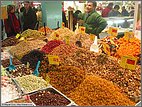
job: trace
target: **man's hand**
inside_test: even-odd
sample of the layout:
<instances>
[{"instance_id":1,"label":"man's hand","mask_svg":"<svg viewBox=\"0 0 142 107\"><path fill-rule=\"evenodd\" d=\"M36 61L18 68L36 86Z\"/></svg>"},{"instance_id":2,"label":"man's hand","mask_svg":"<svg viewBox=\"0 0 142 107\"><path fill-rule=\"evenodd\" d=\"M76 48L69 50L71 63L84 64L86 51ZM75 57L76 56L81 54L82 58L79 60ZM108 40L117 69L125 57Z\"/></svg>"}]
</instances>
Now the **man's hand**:
<instances>
[{"instance_id":1,"label":"man's hand","mask_svg":"<svg viewBox=\"0 0 142 107\"><path fill-rule=\"evenodd\" d=\"M84 24L84 21L82 20L80 20L76 22L80 25L78 26L80 26Z\"/></svg>"}]
</instances>

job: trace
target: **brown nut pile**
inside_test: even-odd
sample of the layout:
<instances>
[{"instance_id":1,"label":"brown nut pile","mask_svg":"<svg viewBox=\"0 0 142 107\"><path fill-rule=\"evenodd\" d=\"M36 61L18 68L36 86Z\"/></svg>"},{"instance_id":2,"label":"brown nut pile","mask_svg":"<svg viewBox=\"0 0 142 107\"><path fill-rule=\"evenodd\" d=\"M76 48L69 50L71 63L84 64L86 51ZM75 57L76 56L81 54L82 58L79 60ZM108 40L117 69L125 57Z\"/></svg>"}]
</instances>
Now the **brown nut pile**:
<instances>
[{"instance_id":1,"label":"brown nut pile","mask_svg":"<svg viewBox=\"0 0 142 107\"><path fill-rule=\"evenodd\" d=\"M128 97L124 95L126 94L122 94L118 87L112 84L114 83L111 82L101 78L94 75L90 75L88 76L87 76L83 82L76 88L74 92L72 92L67 96L70 98L80 106L133 106L136 104L130 100L131 99L127 98Z\"/></svg>"},{"instance_id":2,"label":"brown nut pile","mask_svg":"<svg viewBox=\"0 0 142 107\"><path fill-rule=\"evenodd\" d=\"M59 56L60 60L61 61L62 61L66 58L70 56L76 51L77 51L78 48L76 48L78 47L73 44L68 45L66 44L62 44L58 46L59 47L54 48L52 52L48 54L52 55L56 55Z\"/></svg>"},{"instance_id":3,"label":"brown nut pile","mask_svg":"<svg viewBox=\"0 0 142 107\"><path fill-rule=\"evenodd\" d=\"M19 40L17 38L13 37L10 37L6 38L6 39L2 41L2 47L14 46L15 45L19 43Z\"/></svg>"},{"instance_id":4,"label":"brown nut pile","mask_svg":"<svg viewBox=\"0 0 142 107\"><path fill-rule=\"evenodd\" d=\"M28 68L24 65L20 65L16 66L16 69L11 71L10 70L10 74L12 78L21 77L23 76L32 74L34 72L29 68Z\"/></svg>"},{"instance_id":5,"label":"brown nut pile","mask_svg":"<svg viewBox=\"0 0 142 107\"><path fill-rule=\"evenodd\" d=\"M36 106L65 106L69 104L70 102L70 101L66 99L66 98L61 95L57 93L51 92L47 90L43 90L45 91L40 91L34 94L30 95L30 99L34 102L32 103L35 103Z\"/></svg>"},{"instance_id":6,"label":"brown nut pile","mask_svg":"<svg viewBox=\"0 0 142 107\"><path fill-rule=\"evenodd\" d=\"M58 39L60 40L64 40L65 36L69 36L70 38L74 35L74 32L70 30L71 29L64 27L66 28L60 28L52 32L49 37L48 40L54 40L56 34L60 36L59 37ZM69 40L73 41L71 39Z\"/></svg>"},{"instance_id":7,"label":"brown nut pile","mask_svg":"<svg viewBox=\"0 0 142 107\"><path fill-rule=\"evenodd\" d=\"M84 80L85 76L85 72L82 70L76 67L72 66L62 66L60 67L59 67L55 70L57 71L52 71L48 72L48 76L50 77L50 84L54 87L56 88L63 93L67 95L68 94L73 91L74 91L75 88Z\"/></svg>"},{"instance_id":8,"label":"brown nut pile","mask_svg":"<svg viewBox=\"0 0 142 107\"><path fill-rule=\"evenodd\" d=\"M33 40L31 41L26 41L28 42L23 41L18 44L15 46L14 46L9 50L11 54L19 59L20 59L26 54L32 50L36 49L41 48L47 43L41 40Z\"/></svg>"},{"instance_id":9,"label":"brown nut pile","mask_svg":"<svg viewBox=\"0 0 142 107\"><path fill-rule=\"evenodd\" d=\"M9 59L4 59L6 60L2 60L2 65L3 67L7 67L11 64L10 63ZM13 58L12 61L13 65L19 65L23 63L21 62L16 58Z\"/></svg>"},{"instance_id":10,"label":"brown nut pile","mask_svg":"<svg viewBox=\"0 0 142 107\"><path fill-rule=\"evenodd\" d=\"M84 49L78 49L73 55L67 58L63 61L62 60L61 65L68 65L75 66L81 68L87 72L89 74L94 74L106 79L113 82L119 86L122 90L122 92L127 94L129 97L131 99L136 102L140 101L140 97L141 93L140 91L141 87L141 83L140 74L141 76L140 70L140 66L138 66L137 65L136 70L130 70L121 68L116 58L110 57L104 54L100 54L88 51Z\"/></svg>"}]
</instances>

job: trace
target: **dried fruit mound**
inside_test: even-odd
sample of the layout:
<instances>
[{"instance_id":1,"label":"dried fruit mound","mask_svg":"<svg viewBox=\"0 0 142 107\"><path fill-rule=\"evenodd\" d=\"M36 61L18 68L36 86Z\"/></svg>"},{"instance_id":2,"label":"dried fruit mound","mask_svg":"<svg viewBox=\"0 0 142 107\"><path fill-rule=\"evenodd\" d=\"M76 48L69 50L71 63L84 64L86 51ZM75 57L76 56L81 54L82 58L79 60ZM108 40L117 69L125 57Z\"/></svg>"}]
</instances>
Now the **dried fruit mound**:
<instances>
[{"instance_id":1,"label":"dried fruit mound","mask_svg":"<svg viewBox=\"0 0 142 107\"><path fill-rule=\"evenodd\" d=\"M46 31L46 33L50 33L49 34L53 32L53 30L48 27L45 27ZM43 32L45 32L44 27L42 27L38 29L38 31Z\"/></svg>"},{"instance_id":2,"label":"dried fruit mound","mask_svg":"<svg viewBox=\"0 0 142 107\"><path fill-rule=\"evenodd\" d=\"M136 56L140 55L140 51L141 53L140 48L141 43L140 40L135 37L133 38L128 41L123 38L120 38L118 41L119 47L117 51L117 55L120 57L125 55L129 55Z\"/></svg>"},{"instance_id":3,"label":"dried fruit mound","mask_svg":"<svg viewBox=\"0 0 142 107\"><path fill-rule=\"evenodd\" d=\"M83 82L83 81L85 77L85 73L84 71L79 69L79 68L72 66L63 66L59 67L55 70L57 71L52 71L48 72L48 76L50 77L50 84L54 87L56 88L63 93L67 95L68 94L73 91L74 91L75 88L82 82Z\"/></svg>"},{"instance_id":4,"label":"dried fruit mound","mask_svg":"<svg viewBox=\"0 0 142 107\"><path fill-rule=\"evenodd\" d=\"M96 76L92 75L91 76L87 76L83 82L79 85L80 86L76 88L74 92L72 92L67 96L70 98L77 104L80 106L105 106L103 105L108 106L129 106L129 105L133 106L136 104L129 99L123 94L120 92L119 88L114 85L111 82Z\"/></svg>"},{"instance_id":5,"label":"dried fruit mound","mask_svg":"<svg viewBox=\"0 0 142 107\"><path fill-rule=\"evenodd\" d=\"M65 43L59 40L53 40L49 41L46 45L43 46L41 50L46 53L48 54L49 53L56 47L62 44L63 44Z\"/></svg>"},{"instance_id":6,"label":"dried fruit mound","mask_svg":"<svg viewBox=\"0 0 142 107\"><path fill-rule=\"evenodd\" d=\"M114 83L118 85L122 90L122 92L127 94L129 97L131 99L136 102L138 102L140 99L141 92L140 91L141 87L140 82L141 84L140 74L141 76L140 70L140 66L136 66L136 70L131 70L125 69L121 67L120 66L116 59L112 57L108 57L107 55L103 54L99 54L88 51L84 49L78 49L72 56L68 57L63 61L62 60L61 65L66 65L75 66L80 68L84 70L88 74L94 74L113 82Z\"/></svg>"},{"instance_id":7,"label":"dried fruit mound","mask_svg":"<svg viewBox=\"0 0 142 107\"><path fill-rule=\"evenodd\" d=\"M70 56L75 52L76 52L78 48L76 48L78 47L73 44L68 45L66 44L61 44L61 45L53 49L54 50L50 53L48 54L52 55L56 55L59 56L60 60L63 61L65 57L66 58Z\"/></svg>"},{"instance_id":8,"label":"dried fruit mound","mask_svg":"<svg viewBox=\"0 0 142 107\"><path fill-rule=\"evenodd\" d=\"M2 47L14 46L15 45L19 43L19 40L17 38L13 37L10 37L6 38L6 39L2 41Z\"/></svg>"},{"instance_id":9,"label":"dried fruit mound","mask_svg":"<svg viewBox=\"0 0 142 107\"><path fill-rule=\"evenodd\" d=\"M39 50L35 50L37 49L30 51L30 52L22 57L21 61L23 64L27 64L28 61L30 65L30 68L35 69L36 67L36 63L37 65L38 60L42 61L44 56L44 53Z\"/></svg>"},{"instance_id":10,"label":"dried fruit mound","mask_svg":"<svg viewBox=\"0 0 142 107\"><path fill-rule=\"evenodd\" d=\"M23 41L18 44L17 45L12 47L10 50L10 52L11 54L19 59L21 59L24 55L28 53L34 49L42 48L42 47L47 43L41 40L36 39L38 40L26 41L28 42Z\"/></svg>"}]
</instances>

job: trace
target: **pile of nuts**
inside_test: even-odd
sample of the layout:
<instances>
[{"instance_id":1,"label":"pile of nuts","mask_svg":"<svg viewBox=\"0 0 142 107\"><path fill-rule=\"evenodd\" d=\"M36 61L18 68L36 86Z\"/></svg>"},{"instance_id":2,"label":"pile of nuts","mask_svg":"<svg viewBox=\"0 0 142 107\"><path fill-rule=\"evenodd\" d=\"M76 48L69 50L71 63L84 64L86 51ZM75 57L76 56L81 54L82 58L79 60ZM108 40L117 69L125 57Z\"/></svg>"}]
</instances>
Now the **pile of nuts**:
<instances>
[{"instance_id":1,"label":"pile of nuts","mask_svg":"<svg viewBox=\"0 0 142 107\"><path fill-rule=\"evenodd\" d=\"M10 74L12 78L21 77L23 76L32 74L33 71L29 68L28 68L24 65L23 64L21 65L16 66L16 69L8 72L10 73Z\"/></svg>"},{"instance_id":2,"label":"pile of nuts","mask_svg":"<svg viewBox=\"0 0 142 107\"><path fill-rule=\"evenodd\" d=\"M6 60L2 60L2 63L3 67L7 67L11 64L10 63L9 59L4 59ZM13 58L12 61L13 65L18 65L22 64L17 58Z\"/></svg>"},{"instance_id":3,"label":"pile of nuts","mask_svg":"<svg viewBox=\"0 0 142 107\"><path fill-rule=\"evenodd\" d=\"M23 91L26 93L30 93L30 92L44 88L45 88L49 85L48 84L45 80L40 77L39 77L32 75L28 75L24 76L15 78L18 83Z\"/></svg>"},{"instance_id":4,"label":"pile of nuts","mask_svg":"<svg viewBox=\"0 0 142 107\"><path fill-rule=\"evenodd\" d=\"M70 101L66 99L66 98L61 95L57 93L51 92L47 90L42 90L44 91L40 91L34 94L30 95L30 99L34 102L32 103L35 103L36 106L65 106L69 104L70 102Z\"/></svg>"}]
</instances>

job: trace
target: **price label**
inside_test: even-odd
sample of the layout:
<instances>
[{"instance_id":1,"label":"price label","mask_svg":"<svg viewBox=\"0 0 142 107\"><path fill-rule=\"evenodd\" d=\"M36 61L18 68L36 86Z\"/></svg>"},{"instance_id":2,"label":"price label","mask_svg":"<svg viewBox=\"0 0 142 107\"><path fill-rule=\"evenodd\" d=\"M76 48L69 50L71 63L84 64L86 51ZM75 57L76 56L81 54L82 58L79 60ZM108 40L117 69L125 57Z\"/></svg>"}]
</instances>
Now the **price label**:
<instances>
[{"instance_id":1,"label":"price label","mask_svg":"<svg viewBox=\"0 0 142 107\"><path fill-rule=\"evenodd\" d=\"M125 32L124 35L124 39L127 40L134 38L134 33L132 32Z\"/></svg>"},{"instance_id":2,"label":"price label","mask_svg":"<svg viewBox=\"0 0 142 107\"><path fill-rule=\"evenodd\" d=\"M59 40L59 34L55 33L54 34L54 38L55 40Z\"/></svg>"},{"instance_id":3,"label":"price label","mask_svg":"<svg viewBox=\"0 0 142 107\"><path fill-rule=\"evenodd\" d=\"M104 43L103 45L103 49L106 54L109 55L110 55L110 46L108 44Z\"/></svg>"},{"instance_id":4,"label":"price label","mask_svg":"<svg viewBox=\"0 0 142 107\"><path fill-rule=\"evenodd\" d=\"M70 37L69 36L65 36L65 43L69 45L70 41Z\"/></svg>"},{"instance_id":5,"label":"price label","mask_svg":"<svg viewBox=\"0 0 142 107\"><path fill-rule=\"evenodd\" d=\"M128 56L123 56L121 57L120 66L126 69L135 70L137 61L137 58L136 57Z\"/></svg>"},{"instance_id":6,"label":"price label","mask_svg":"<svg viewBox=\"0 0 142 107\"><path fill-rule=\"evenodd\" d=\"M59 57L54 55L48 55L49 64L58 65L59 65Z\"/></svg>"},{"instance_id":7,"label":"price label","mask_svg":"<svg viewBox=\"0 0 142 107\"><path fill-rule=\"evenodd\" d=\"M17 40L21 35L19 34L17 34L16 36Z\"/></svg>"},{"instance_id":8,"label":"price label","mask_svg":"<svg viewBox=\"0 0 142 107\"><path fill-rule=\"evenodd\" d=\"M80 26L79 29L80 33L85 34L85 30L86 28L82 26Z\"/></svg>"},{"instance_id":9,"label":"price label","mask_svg":"<svg viewBox=\"0 0 142 107\"><path fill-rule=\"evenodd\" d=\"M62 28L66 27L65 26L65 23L63 21L62 23Z\"/></svg>"},{"instance_id":10,"label":"price label","mask_svg":"<svg viewBox=\"0 0 142 107\"><path fill-rule=\"evenodd\" d=\"M90 40L93 41L95 40L95 35L91 34L90 35Z\"/></svg>"},{"instance_id":11,"label":"price label","mask_svg":"<svg viewBox=\"0 0 142 107\"><path fill-rule=\"evenodd\" d=\"M108 34L109 34L115 37L118 35L118 28L109 27Z\"/></svg>"}]
</instances>

